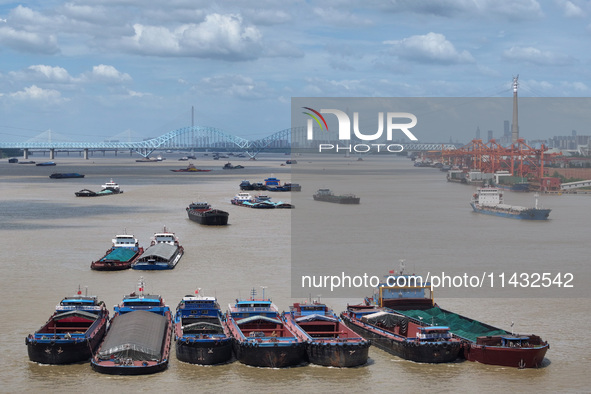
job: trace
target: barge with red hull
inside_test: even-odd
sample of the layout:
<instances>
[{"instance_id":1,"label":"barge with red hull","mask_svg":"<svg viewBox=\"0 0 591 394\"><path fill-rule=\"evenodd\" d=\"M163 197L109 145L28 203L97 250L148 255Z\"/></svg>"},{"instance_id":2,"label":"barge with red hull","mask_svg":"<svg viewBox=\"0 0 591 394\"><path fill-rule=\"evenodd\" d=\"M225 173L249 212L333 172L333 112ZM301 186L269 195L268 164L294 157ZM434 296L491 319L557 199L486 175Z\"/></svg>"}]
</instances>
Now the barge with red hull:
<instances>
[{"instance_id":1,"label":"barge with red hull","mask_svg":"<svg viewBox=\"0 0 591 394\"><path fill-rule=\"evenodd\" d=\"M123 375L139 375L159 372L167 368L169 359L172 337L172 315L170 309L159 295L144 294L144 282L140 279L139 294L133 293L124 297L122 302L117 306L108 331L98 350L91 359L91 366L95 371L106 374Z\"/></svg>"},{"instance_id":2,"label":"barge with red hull","mask_svg":"<svg viewBox=\"0 0 591 394\"><path fill-rule=\"evenodd\" d=\"M41 328L33 334L29 335L25 340L30 360L41 364L68 364L87 361L102 340L106 331L109 318L109 313L103 302L98 300L96 296L82 296L79 290L77 295L72 297L65 297L56 308L55 312Z\"/></svg>"},{"instance_id":3,"label":"barge with red hull","mask_svg":"<svg viewBox=\"0 0 591 394\"><path fill-rule=\"evenodd\" d=\"M436 324L446 324L450 326L451 332L463 342L463 357L469 361L478 362L485 364L519 368L533 368L542 366L545 355L549 348L549 344L536 335L530 334L526 335L513 333L435 306L428 309L413 309L400 312L416 320L430 321Z\"/></svg>"},{"instance_id":4,"label":"barge with red hull","mask_svg":"<svg viewBox=\"0 0 591 394\"><path fill-rule=\"evenodd\" d=\"M197 293L197 295L188 295L183 298L177 307L175 318L175 326L176 356L178 360L189 363L204 365L212 365L226 363L232 359L232 339L223 323L223 316L217 300L213 297L206 297Z\"/></svg>"},{"instance_id":5,"label":"barge with red hull","mask_svg":"<svg viewBox=\"0 0 591 394\"><path fill-rule=\"evenodd\" d=\"M294 332L287 327L275 305L268 299L254 299L254 291L252 297L247 300L236 300L235 306L230 305L226 318L225 324L233 339L234 352L237 360L244 364L257 367L281 368L300 365L306 361L306 343L296 336Z\"/></svg>"},{"instance_id":6,"label":"barge with red hull","mask_svg":"<svg viewBox=\"0 0 591 394\"><path fill-rule=\"evenodd\" d=\"M367 363L369 350L371 342L360 336L344 324L343 320L324 304L319 302L310 303L294 303L290 308L290 312L284 312L284 319L287 326L306 342L306 351L309 362L317 365L339 367L356 367Z\"/></svg>"},{"instance_id":7,"label":"barge with red hull","mask_svg":"<svg viewBox=\"0 0 591 394\"><path fill-rule=\"evenodd\" d=\"M129 269L134 262L140 257L144 250L139 244L138 240L132 235L124 234L119 234L112 241L112 247L106 251L105 255L98 260L91 263L91 269L101 271L113 271Z\"/></svg>"},{"instance_id":8,"label":"barge with red hull","mask_svg":"<svg viewBox=\"0 0 591 394\"><path fill-rule=\"evenodd\" d=\"M406 275L405 286L392 286L380 285L378 292L370 299L366 299L366 304L388 309L407 317L414 323L447 326L454 337L462 341L462 352L459 354L468 360L485 364L521 368L540 367L549 348L549 344L538 336L531 334L527 335L515 334L441 308L434 301L430 283L419 280L411 281L412 276Z\"/></svg>"}]
</instances>

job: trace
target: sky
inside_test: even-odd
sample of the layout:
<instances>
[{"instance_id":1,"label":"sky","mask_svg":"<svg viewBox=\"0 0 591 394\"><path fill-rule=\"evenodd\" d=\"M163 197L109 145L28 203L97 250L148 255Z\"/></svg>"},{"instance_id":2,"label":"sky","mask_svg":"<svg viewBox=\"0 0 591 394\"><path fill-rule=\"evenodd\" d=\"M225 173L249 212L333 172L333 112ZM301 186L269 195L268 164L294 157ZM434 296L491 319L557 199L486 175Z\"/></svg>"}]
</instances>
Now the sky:
<instances>
[{"instance_id":1,"label":"sky","mask_svg":"<svg viewBox=\"0 0 591 394\"><path fill-rule=\"evenodd\" d=\"M580 0L412 0L232 1L169 0L165 2L144 0L51 0L20 2L0 0L0 140L25 141L50 130L55 141L100 141L113 138L139 140L191 125L191 110L194 106L194 125L214 127L248 139L259 139L290 127L291 97L512 97L512 77L519 75L519 97L591 97L591 2ZM426 134L427 142L448 141L450 137L464 142L474 138L471 126L455 135ZM542 138L570 134L572 126L565 124L563 130L538 130L527 138ZM591 134L591 130L578 130L578 134Z\"/></svg>"}]
</instances>

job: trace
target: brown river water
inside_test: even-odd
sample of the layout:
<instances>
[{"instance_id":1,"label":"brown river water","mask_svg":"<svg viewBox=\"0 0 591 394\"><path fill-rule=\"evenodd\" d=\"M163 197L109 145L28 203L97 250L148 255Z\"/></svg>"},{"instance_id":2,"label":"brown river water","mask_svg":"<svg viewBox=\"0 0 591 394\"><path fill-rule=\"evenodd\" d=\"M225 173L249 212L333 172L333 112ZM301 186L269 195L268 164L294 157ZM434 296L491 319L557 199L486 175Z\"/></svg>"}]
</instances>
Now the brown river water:
<instances>
[{"instance_id":1,"label":"brown river water","mask_svg":"<svg viewBox=\"0 0 591 394\"><path fill-rule=\"evenodd\" d=\"M199 155L194 165L214 170L206 173L175 173L168 170L187 166L174 154L160 163L137 163L127 154L94 156L89 160L63 154L56 156L57 167L0 163L0 236L5 245L1 252L0 277L3 299L1 306L0 379L2 392L314 392L461 392L590 392L590 336L585 334L591 325L589 301L589 243L590 195L541 196L545 205L552 208L551 220L539 224L473 214L468 204L473 187L445 182L445 175L436 169L414 168L409 159L366 157L362 163L349 158L346 165L364 166L367 185L354 185L348 190L361 196L360 212L369 212L378 194L391 193L392 220L381 210L375 223L377 233L395 227L384 241L384 250L364 250L364 243L354 244L367 263L366 271L379 276L398 267L398 259L405 259L408 270L482 273L494 265L503 272L560 270L574 274L574 289L563 291L499 293L465 294L448 289L435 290L436 301L444 308L508 330L512 321L517 332L536 333L551 344L542 368L523 370L463 362L433 365L404 361L372 346L368 365L350 369L327 368L312 365L283 369L252 368L236 362L211 368L180 363L172 353L167 371L145 376L109 376L94 372L88 363L60 366L39 365L28 360L25 337L41 327L62 297L75 294L78 286L105 301L111 311L124 295L134 291L140 275L144 277L146 292L162 295L173 311L184 294L192 294L196 288L217 297L224 311L236 298L248 296L252 287L270 297L284 311L303 294L319 295L338 312L348 304L360 302L359 289L348 297L330 297L326 289L292 289L292 258L299 263L306 248L291 243L310 238L322 225L303 235L300 219L315 208L326 214L325 218L339 227L350 209L312 201L312 194L328 180L318 175L318 158L298 156L297 179L304 189L299 193L272 193L272 199L295 202L295 210L256 210L230 205L242 179L258 182L273 174L284 182L292 178L290 166L280 166L288 156L263 154L256 162L231 157L230 162L247 167L240 170L221 170L223 162ZM186 253L174 270L154 272L139 271L91 272L90 262L103 256L114 236L125 229L147 247L150 237L165 226L177 234ZM208 228L189 221L184 207L196 200L207 200L213 207L230 211L229 226ZM74 192L85 188L96 190L111 178L123 188L124 194L98 198L75 198ZM47 176L54 172L79 172L87 175L84 179L52 180ZM514 204L527 205L531 200L531 194L507 193ZM397 185L391 191L374 186L390 180ZM372 171L372 165L383 169L386 159L388 171ZM328 172L335 162L320 165ZM333 177L347 177L345 173L332 172ZM375 269L371 262L374 257L381 262ZM48 159L32 156L38 162ZM370 295L371 287L361 292ZM523 260L527 268L518 268Z\"/></svg>"}]
</instances>

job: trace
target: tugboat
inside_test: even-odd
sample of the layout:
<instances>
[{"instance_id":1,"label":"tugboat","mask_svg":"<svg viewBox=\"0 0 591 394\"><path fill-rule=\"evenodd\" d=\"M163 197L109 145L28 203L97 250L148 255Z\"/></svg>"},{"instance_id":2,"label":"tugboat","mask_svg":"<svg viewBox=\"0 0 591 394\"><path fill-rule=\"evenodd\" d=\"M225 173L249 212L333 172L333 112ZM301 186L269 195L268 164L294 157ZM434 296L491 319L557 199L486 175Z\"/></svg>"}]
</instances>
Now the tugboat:
<instances>
[{"instance_id":1,"label":"tugboat","mask_svg":"<svg viewBox=\"0 0 591 394\"><path fill-rule=\"evenodd\" d=\"M110 181L105 183L101 186L102 188L99 194L101 193L105 193L109 191L113 194L118 194L123 193L123 190L121 190L119 185L112 180L114 179L110 179Z\"/></svg>"},{"instance_id":2,"label":"tugboat","mask_svg":"<svg viewBox=\"0 0 591 394\"><path fill-rule=\"evenodd\" d=\"M472 196L470 204L475 212L509 218L531 220L547 220L552 209L546 209L538 208L538 199L539 195L535 193L535 207L529 208L518 206L505 205L503 201L503 196L498 187L492 187L488 186L486 187L478 188L476 193Z\"/></svg>"},{"instance_id":3,"label":"tugboat","mask_svg":"<svg viewBox=\"0 0 591 394\"><path fill-rule=\"evenodd\" d=\"M211 365L229 362L232 357L232 339L223 324L223 316L219 305L215 297L205 297L197 290L194 295L186 295L177 306L175 317L175 328L176 356L178 360L194 364Z\"/></svg>"},{"instance_id":4,"label":"tugboat","mask_svg":"<svg viewBox=\"0 0 591 394\"><path fill-rule=\"evenodd\" d=\"M265 299L264 294L262 299L255 299L256 292L252 289L251 298L247 300L236 300L235 306L230 305L226 317L225 324L233 338L234 352L238 361L247 365L261 367L279 368L299 365L306 361L306 342L289 329L281 317L277 308L269 299Z\"/></svg>"},{"instance_id":5,"label":"tugboat","mask_svg":"<svg viewBox=\"0 0 591 394\"><path fill-rule=\"evenodd\" d=\"M119 234L112 241L112 247L106 251L105 255L100 259L91 263L91 269L102 271L112 271L129 269L134 262L140 257L144 250L139 244L138 240L132 235L124 234Z\"/></svg>"},{"instance_id":6,"label":"tugboat","mask_svg":"<svg viewBox=\"0 0 591 394\"><path fill-rule=\"evenodd\" d=\"M265 190L274 192L297 191L301 191L301 185L294 183L287 183L281 184L279 179L275 177L270 177L264 180Z\"/></svg>"},{"instance_id":7,"label":"tugboat","mask_svg":"<svg viewBox=\"0 0 591 394\"><path fill-rule=\"evenodd\" d=\"M135 375L156 373L165 369L168 365L171 345L172 327L172 314L170 309L159 295L144 294L144 285L143 278L139 278L138 295L134 292L124 297L121 303L117 306L108 331L98 350L91 359L91 365L94 370L100 373L122 375Z\"/></svg>"},{"instance_id":8,"label":"tugboat","mask_svg":"<svg viewBox=\"0 0 591 394\"><path fill-rule=\"evenodd\" d=\"M101 186L101 191L97 192L92 191L88 189L83 189L78 192L74 192L77 197L92 197L103 196L107 195L120 194L124 192L120 188L120 186L111 179L109 182L107 182Z\"/></svg>"},{"instance_id":9,"label":"tugboat","mask_svg":"<svg viewBox=\"0 0 591 394\"><path fill-rule=\"evenodd\" d=\"M79 288L76 296L64 298L56 308L55 312L39 330L25 338L30 361L42 364L67 364L81 362L88 360L103 338L106 331L109 318L109 313L104 303L98 300L96 296L82 296Z\"/></svg>"},{"instance_id":10,"label":"tugboat","mask_svg":"<svg viewBox=\"0 0 591 394\"><path fill-rule=\"evenodd\" d=\"M165 225L163 232L154 234L152 238L151 244L139 258L137 261L132 264L131 268L138 270L160 270L173 269L177 264L181 258L184 252L184 248L180 244L178 238L174 233L168 232Z\"/></svg>"},{"instance_id":11,"label":"tugboat","mask_svg":"<svg viewBox=\"0 0 591 394\"><path fill-rule=\"evenodd\" d=\"M254 198L248 193L244 192L239 192L241 193L236 194L234 198L230 202L234 205L242 205L246 202L253 202Z\"/></svg>"},{"instance_id":12,"label":"tugboat","mask_svg":"<svg viewBox=\"0 0 591 394\"><path fill-rule=\"evenodd\" d=\"M229 213L225 211L217 209L212 209L211 205L206 202L193 202L186 209L189 219L203 225L227 225L229 216Z\"/></svg>"},{"instance_id":13,"label":"tugboat","mask_svg":"<svg viewBox=\"0 0 591 394\"><path fill-rule=\"evenodd\" d=\"M334 203L347 204L360 204L360 198L355 196L351 194L341 195L334 195L330 189L319 189L313 196L314 200L318 201L322 201Z\"/></svg>"},{"instance_id":14,"label":"tugboat","mask_svg":"<svg viewBox=\"0 0 591 394\"><path fill-rule=\"evenodd\" d=\"M307 342L306 349L308 361L317 365L339 367L354 367L365 364L368 358L368 353L371 342L361 337L345 325L341 318L323 303L316 301L312 303L294 303L290 308L290 312L284 312L284 319L287 326L295 332L299 332L298 336Z\"/></svg>"}]
</instances>

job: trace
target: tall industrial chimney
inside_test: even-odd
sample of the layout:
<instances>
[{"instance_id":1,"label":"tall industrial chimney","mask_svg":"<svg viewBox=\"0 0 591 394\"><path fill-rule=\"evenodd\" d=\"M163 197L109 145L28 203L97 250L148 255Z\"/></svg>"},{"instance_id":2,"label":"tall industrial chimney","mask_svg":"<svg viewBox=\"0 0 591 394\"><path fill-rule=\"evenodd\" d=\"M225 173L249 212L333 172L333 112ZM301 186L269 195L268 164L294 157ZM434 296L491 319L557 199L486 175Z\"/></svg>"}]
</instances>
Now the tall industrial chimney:
<instances>
[{"instance_id":1,"label":"tall industrial chimney","mask_svg":"<svg viewBox=\"0 0 591 394\"><path fill-rule=\"evenodd\" d=\"M519 138L518 114L517 92L518 84L518 79L519 75L513 78L513 107L512 130L512 143L515 144Z\"/></svg>"}]
</instances>

